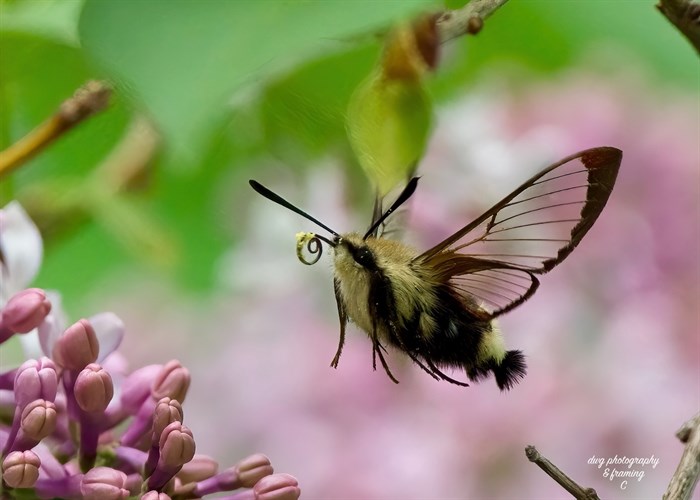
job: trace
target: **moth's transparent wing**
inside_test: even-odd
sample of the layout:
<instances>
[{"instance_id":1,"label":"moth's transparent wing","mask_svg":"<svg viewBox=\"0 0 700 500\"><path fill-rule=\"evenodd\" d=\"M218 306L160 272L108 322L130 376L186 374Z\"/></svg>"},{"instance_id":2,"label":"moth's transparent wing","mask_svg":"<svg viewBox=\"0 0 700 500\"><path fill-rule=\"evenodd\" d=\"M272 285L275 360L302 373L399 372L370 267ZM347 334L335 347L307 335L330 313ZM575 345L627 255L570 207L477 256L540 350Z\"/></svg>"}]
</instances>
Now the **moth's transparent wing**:
<instances>
[{"instance_id":1,"label":"moth's transparent wing","mask_svg":"<svg viewBox=\"0 0 700 500\"><path fill-rule=\"evenodd\" d=\"M386 238L400 241L403 237L408 219L410 214L410 206L411 202L409 199L402 207L394 212L391 216L387 218L377 227L373 233L374 237ZM382 201L386 199L393 199L390 195L381 199L378 195L375 199L372 221L370 227L380 218L383 213L383 208L390 205Z\"/></svg>"},{"instance_id":2,"label":"moth's transparent wing","mask_svg":"<svg viewBox=\"0 0 700 500\"><path fill-rule=\"evenodd\" d=\"M419 177L413 177L404 185L398 186L384 196L383 197L378 194L375 198L372 220L365 237L379 237L400 240L404 231L406 219L408 218L410 199L416 188ZM389 207L385 211L385 207Z\"/></svg>"},{"instance_id":3,"label":"moth's transparent wing","mask_svg":"<svg viewBox=\"0 0 700 500\"><path fill-rule=\"evenodd\" d=\"M433 268L441 279L449 282L468 297L472 297L492 318L514 308L532 296L539 284L536 275L546 273L565 259L574 249L592 226L604 207L613 188L623 153L616 148L601 147L586 150L570 156L542 170L481 216L415 259Z\"/></svg>"}]
</instances>

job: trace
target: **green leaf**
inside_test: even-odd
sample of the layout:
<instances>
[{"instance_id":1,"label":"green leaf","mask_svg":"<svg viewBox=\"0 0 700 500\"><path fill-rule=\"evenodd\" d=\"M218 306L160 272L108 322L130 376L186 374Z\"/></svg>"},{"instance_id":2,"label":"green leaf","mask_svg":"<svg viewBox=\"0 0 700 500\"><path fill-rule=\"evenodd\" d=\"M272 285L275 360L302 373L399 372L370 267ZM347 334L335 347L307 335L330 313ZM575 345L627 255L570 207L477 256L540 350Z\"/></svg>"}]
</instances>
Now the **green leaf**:
<instances>
[{"instance_id":1,"label":"green leaf","mask_svg":"<svg viewBox=\"0 0 700 500\"><path fill-rule=\"evenodd\" d=\"M78 45L77 27L79 14L84 0L24 0L22 1L0 1L0 30L8 32L22 32L38 35L74 46Z\"/></svg>"},{"instance_id":2,"label":"green leaf","mask_svg":"<svg viewBox=\"0 0 700 500\"><path fill-rule=\"evenodd\" d=\"M260 118L263 126L265 143L268 151L284 159L285 164L302 167L309 165L314 158L348 150L345 123L348 103L359 82L364 79L375 63L378 52L378 43L357 46L351 50L322 57L300 66L296 70L273 82L265 91L260 102Z\"/></svg>"},{"instance_id":3,"label":"green leaf","mask_svg":"<svg viewBox=\"0 0 700 500\"><path fill-rule=\"evenodd\" d=\"M428 0L406 0L399 2L377 2L350 0L329 2L289 1L205 1L179 0L167 2L148 1L138 2L87 0L80 21L79 31L83 47L108 70L114 80L146 106L175 153L192 160L202 151L209 134L222 126L226 108L237 93L244 89L253 89L272 74L285 70L304 58L343 46L352 35L369 32L434 4Z\"/></svg>"},{"instance_id":4,"label":"green leaf","mask_svg":"<svg viewBox=\"0 0 700 500\"><path fill-rule=\"evenodd\" d=\"M350 141L360 164L369 178L383 196L412 173L415 168L415 164L422 155L426 146L432 115L432 104L420 81L412 80L389 80L378 72L373 74L360 85L351 99L348 111L347 125Z\"/></svg>"},{"instance_id":5,"label":"green leaf","mask_svg":"<svg viewBox=\"0 0 700 500\"><path fill-rule=\"evenodd\" d=\"M144 207L137 205L136 200L100 192L95 188L91 193L87 209L99 224L110 234L131 252L140 258L148 260L152 264L164 267L170 267L174 265L179 256L177 244L170 235L162 229L162 224L155 220Z\"/></svg>"}]
</instances>

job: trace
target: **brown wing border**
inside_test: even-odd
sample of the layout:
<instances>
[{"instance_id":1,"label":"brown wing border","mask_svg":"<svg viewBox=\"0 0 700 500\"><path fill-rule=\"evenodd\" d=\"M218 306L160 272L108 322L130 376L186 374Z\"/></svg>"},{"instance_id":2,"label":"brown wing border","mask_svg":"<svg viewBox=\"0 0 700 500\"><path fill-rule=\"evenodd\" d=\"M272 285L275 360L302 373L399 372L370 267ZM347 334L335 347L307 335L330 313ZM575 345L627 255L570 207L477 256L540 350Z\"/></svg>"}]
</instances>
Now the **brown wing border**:
<instances>
[{"instance_id":1,"label":"brown wing border","mask_svg":"<svg viewBox=\"0 0 700 500\"><path fill-rule=\"evenodd\" d=\"M433 247L416 257L414 261L429 261L441 252L448 251L451 246L488 219L492 218L512 200L533 185L546 174L578 158L588 171L588 187L586 195L586 202L581 211L581 221L571 229L571 238L568 244L559 249L557 256L544 261L539 269L529 271L536 274L544 274L564 260L580 242L595 222L606 204L612 191L620 167L622 156L622 151L616 148L607 146L588 149L571 155L547 167L526 181L515 190L479 217Z\"/></svg>"}]
</instances>

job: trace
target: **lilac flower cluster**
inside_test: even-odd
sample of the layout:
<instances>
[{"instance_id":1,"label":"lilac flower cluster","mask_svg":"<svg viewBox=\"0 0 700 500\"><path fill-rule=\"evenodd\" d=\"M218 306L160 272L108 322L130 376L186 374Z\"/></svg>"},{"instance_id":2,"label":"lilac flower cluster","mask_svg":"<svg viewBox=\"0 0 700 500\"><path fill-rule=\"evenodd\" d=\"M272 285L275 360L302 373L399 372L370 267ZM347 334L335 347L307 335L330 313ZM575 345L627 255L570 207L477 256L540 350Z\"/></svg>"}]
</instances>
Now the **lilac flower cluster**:
<instances>
[{"instance_id":1,"label":"lilac flower cluster","mask_svg":"<svg viewBox=\"0 0 700 500\"><path fill-rule=\"evenodd\" d=\"M175 359L162 365L148 365L125 375L117 349L124 335L124 325L115 314L103 313L64 327L60 307L55 307L45 291L38 288L22 289L14 293L4 285L1 292L10 298L0 305L0 344L17 335L25 337L38 336L41 352L36 358L27 360L18 367L0 374L0 448L2 455L2 498L23 497L108 500L135 497L147 500L190 499L241 488L247 489L221 498L240 500L296 500L300 494L297 479L287 474L274 474L268 457L255 453L221 472L213 458L195 453L196 446L192 431L183 424L183 403L190 384L190 372ZM0 250L3 278L26 268L26 255L40 255L41 251L15 253L22 246L8 240L16 232L4 230L31 223L19 205L0 210Z\"/></svg>"}]
</instances>

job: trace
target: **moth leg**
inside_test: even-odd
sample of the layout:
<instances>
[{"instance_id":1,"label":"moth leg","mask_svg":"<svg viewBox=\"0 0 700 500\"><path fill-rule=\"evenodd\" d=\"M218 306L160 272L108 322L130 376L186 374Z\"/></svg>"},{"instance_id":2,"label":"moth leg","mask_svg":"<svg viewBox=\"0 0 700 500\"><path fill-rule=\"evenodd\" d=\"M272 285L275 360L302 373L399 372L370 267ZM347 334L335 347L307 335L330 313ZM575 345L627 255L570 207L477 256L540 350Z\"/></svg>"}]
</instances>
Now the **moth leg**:
<instances>
[{"instance_id":1,"label":"moth leg","mask_svg":"<svg viewBox=\"0 0 700 500\"><path fill-rule=\"evenodd\" d=\"M440 380L440 377L422 363L418 357L404 344L399 334L397 333L395 325L393 321L389 321L392 337L405 353L409 356L411 360L432 377L437 380Z\"/></svg>"},{"instance_id":2,"label":"moth leg","mask_svg":"<svg viewBox=\"0 0 700 500\"><path fill-rule=\"evenodd\" d=\"M441 379L456 385L464 387L469 387L469 384L455 380L445 374L439 369L436 367L432 361L426 358L426 362L430 368L433 372L433 376L437 375Z\"/></svg>"},{"instance_id":3,"label":"moth leg","mask_svg":"<svg viewBox=\"0 0 700 500\"><path fill-rule=\"evenodd\" d=\"M373 316L372 334L371 338L373 346L373 369L376 370L376 361L377 355L387 375L394 383L398 384L399 382L392 373L383 355L382 350L386 351L386 350L379 340L377 333L376 316Z\"/></svg>"},{"instance_id":4,"label":"moth leg","mask_svg":"<svg viewBox=\"0 0 700 500\"><path fill-rule=\"evenodd\" d=\"M376 358L378 354L381 364L385 371L387 375L394 383L398 384L399 382L392 373L381 351L384 347L378 342L373 345L373 366L376 371Z\"/></svg>"},{"instance_id":5,"label":"moth leg","mask_svg":"<svg viewBox=\"0 0 700 500\"><path fill-rule=\"evenodd\" d=\"M406 350L405 352L408 354L411 360L432 377L436 380L443 378L442 374L435 372L432 366L430 368L430 369L423 364L416 355ZM432 364L429 360L426 360L429 366Z\"/></svg>"},{"instance_id":6,"label":"moth leg","mask_svg":"<svg viewBox=\"0 0 700 500\"><path fill-rule=\"evenodd\" d=\"M337 368L345 341L345 335L347 320L347 313L340 294L340 285L338 280L334 277L334 289L340 324L340 334L338 347L330 366L334 368Z\"/></svg>"}]
</instances>

